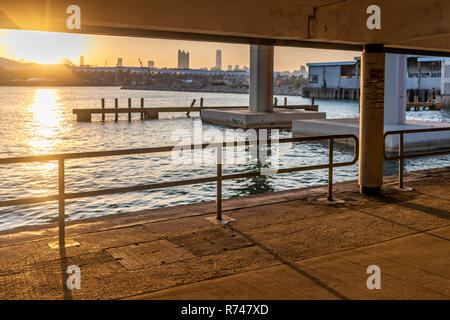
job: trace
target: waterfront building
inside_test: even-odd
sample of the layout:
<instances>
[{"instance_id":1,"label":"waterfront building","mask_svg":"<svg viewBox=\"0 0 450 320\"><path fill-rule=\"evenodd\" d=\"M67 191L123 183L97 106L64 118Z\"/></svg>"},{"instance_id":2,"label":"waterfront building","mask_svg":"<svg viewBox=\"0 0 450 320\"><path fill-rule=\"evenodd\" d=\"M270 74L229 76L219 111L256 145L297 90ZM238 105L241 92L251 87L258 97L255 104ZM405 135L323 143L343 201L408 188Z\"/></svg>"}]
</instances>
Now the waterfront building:
<instances>
[{"instance_id":1,"label":"waterfront building","mask_svg":"<svg viewBox=\"0 0 450 320\"><path fill-rule=\"evenodd\" d=\"M148 63L148 68L150 69L154 69L154 61L153 60L149 60Z\"/></svg>"},{"instance_id":2,"label":"waterfront building","mask_svg":"<svg viewBox=\"0 0 450 320\"><path fill-rule=\"evenodd\" d=\"M84 56L80 56L79 65L81 67L83 67L85 64L84 60Z\"/></svg>"},{"instance_id":3,"label":"waterfront building","mask_svg":"<svg viewBox=\"0 0 450 320\"><path fill-rule=\"evenodd\" d=\"M355 57L354 61L315 63L307 63L309 69L308 88L304 88L303 91L306 96L313 96L321 98L342 99L359 99L360 83L360 57ZM417 100L422 102L427 100L433 96L441 94L442 86L441 76L443 66L442 61L448 60L446 58L418 56L416 55L407 55L407 95L409 101Z\"/></svg>"}]
</instances>

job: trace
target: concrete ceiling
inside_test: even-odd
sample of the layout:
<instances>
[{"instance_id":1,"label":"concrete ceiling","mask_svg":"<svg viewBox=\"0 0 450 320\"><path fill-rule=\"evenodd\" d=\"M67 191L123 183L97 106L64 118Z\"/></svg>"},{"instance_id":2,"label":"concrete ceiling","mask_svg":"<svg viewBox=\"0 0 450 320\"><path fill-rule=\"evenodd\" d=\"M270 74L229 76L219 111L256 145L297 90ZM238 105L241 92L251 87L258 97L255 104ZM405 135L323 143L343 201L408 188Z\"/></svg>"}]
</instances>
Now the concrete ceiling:
<instances>
[{"instance_id":1,"label":"concrete ceiling","mask_svg":"<svg viewBox=\"0 0 450 320\"><path fill-rule=\"evenodd\" d=\"M363 44L372 43L384 43L388 52L427 54L450 56L450 1L446 0L221 0L75 0L1 0L0 11L0 28L116 35L225 42L264 44L357 50L361 50ZM66 8L75 3L81 8L81 30L68 30L66 26L67 15ZM368 5L377 4L381 9L381 30L369 30L366 26L366 21L369 16L366 12Z\"/></svg>"}]
</instances>

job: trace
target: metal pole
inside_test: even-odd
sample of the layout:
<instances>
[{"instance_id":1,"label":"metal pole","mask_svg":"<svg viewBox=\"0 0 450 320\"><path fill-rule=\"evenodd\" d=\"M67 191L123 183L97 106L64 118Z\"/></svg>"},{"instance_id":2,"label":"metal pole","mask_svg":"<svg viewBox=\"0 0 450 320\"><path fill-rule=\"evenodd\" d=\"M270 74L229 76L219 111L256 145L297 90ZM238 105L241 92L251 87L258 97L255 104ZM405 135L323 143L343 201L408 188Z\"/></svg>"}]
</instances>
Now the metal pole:
<instances>
[{"instance_id":1,"label":"metal pole","mask_svg":"<svg viewBox=\"0 0 450 320\"><path fill-rule=\"evenodd\" d=\"M128 98L128 108L131 109L131 98ZM128 115L128 121L131 122L131 112L129 112Z\"/></svg>"},{"instance_id":2,"label":"metal pole","mask_svg":"<svg viewBox=\"0 0 450 320\"><path fill-rule=\"evenodd\" d=\"M400 157L398 161L399 161L398 169L399 181L399 188L403 188L403 151L404 137L403 133L400 133L399 140L399 157Z\"/></svg>"},{"instance_id":3,"label":"metal pole","mask_svg":"<svg viewBox=\"0 0 450 320\"><path fill-rule=\"evenodd\" d=\"M216 195L217 220L221 221L222 219L222 145L221 145L217 147L217 197Z\"/></svg>"},{"instance_id":4,"label":"metal pole","mask_svg":"<svg viewBox=\"0 0 450 320\"><path fill-rule=\"evenodd\" d=\"M144 98L141 98L141 107L143 110L144 106ZM141 120L144 120L144 112L141 112Z\"/></svg>"},{"instance_id":5,"label":"metal pole","mask_svg":"<svg viewBox=\"0 0 450 320\"><path fill-rule=\"evenodd\" d=\"M58 185L59 193L58 191L59 201L58 212L59 232L59 242L60 248L65 248L65 168L64 159L60 159L58 162Z\"/></svg>"},{"instance_id":6,"label":"metal pole","mask_svg":"<svg viewBox=\"0 0 450 320\"><path fill-rule=\"evenodd\" d=\"M105 120L105 115L104 111L105 107L105 99L103 98L102 97L101 102L103 111L102 116L102 122L106 121Z\"/></svg>"},{"instance_id":7,"label":"metal pole","mask_svg":"<svg viewBox=\"0 0 450 320\"><path fill-rule=\"evenodd\" d=\"M118 106L118 98L115 98L115 107L117 110ZM118 110L115 114L115 122L118 122Z\"/></svg>"},{"instance_id":8,"label":"metal pole","mask_svg":"<svg viewBox=\"0 0 450 320\"><path fill-rule=\"evenodd\" d=\"M332 138L330 138L329 141L329 159L328 178L328 200L331 201L333 200L332 196L333 186L333 162L334 142Z\"/></svg>"}]
</instances>

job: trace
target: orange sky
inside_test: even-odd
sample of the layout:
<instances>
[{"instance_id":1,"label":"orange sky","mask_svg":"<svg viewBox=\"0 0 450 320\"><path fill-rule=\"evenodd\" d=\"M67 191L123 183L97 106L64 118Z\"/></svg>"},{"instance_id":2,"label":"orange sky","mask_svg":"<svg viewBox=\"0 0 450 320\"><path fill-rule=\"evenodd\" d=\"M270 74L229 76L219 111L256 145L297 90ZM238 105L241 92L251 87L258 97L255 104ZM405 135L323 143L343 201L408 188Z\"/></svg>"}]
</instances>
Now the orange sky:
<instances>
[{"instance_id":1,"label":"orange sky","mask_svg":"<svg viewBox=\"0 0 450 320\"><path fill-rule=\"evenodd\" d=\"M139 66L138 58L146 65L148 60L155 60L155 67L166 67L171 68L177 66L177 49L190 51L190 68L211 67L215 65L215 53L217 49L222 49L222 66L225 70L228 65L249 65L249 45L171 40L125 37L88 35L10 30L0 30L0 57L20 59L26 61L44 63L56 63L65 57L78 65L80 55L85 56L85 64L104 66L107 61L107 66L115 66L118 57L122 57L124 66ZM275 47L275 71L295 70L309 62L345 61L361 54L358 52L282 47Z\"/></svg>"}]
</instances>

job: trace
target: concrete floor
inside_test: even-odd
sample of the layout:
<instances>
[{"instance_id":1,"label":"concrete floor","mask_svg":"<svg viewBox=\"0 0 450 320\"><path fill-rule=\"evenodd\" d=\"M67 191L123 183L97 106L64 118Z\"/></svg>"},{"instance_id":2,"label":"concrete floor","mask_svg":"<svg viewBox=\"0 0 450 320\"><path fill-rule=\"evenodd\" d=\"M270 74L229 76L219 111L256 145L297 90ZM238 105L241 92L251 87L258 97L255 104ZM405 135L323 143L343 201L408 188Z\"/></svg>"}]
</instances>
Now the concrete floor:
<instances>
[{"instance_id":1,"label":"concrete floor","mask_svg":"<svg viewBox=\"0 0 450 320\"><path fill-rule=\"evenodd\" d=\"M411 173L406 176L405 185L414 188L413 192L398 191L395 187L393 177L387 178L382 196L372 198L360 196L355 182L336 184L335 198L343 201L329 203L324 199L325 187L280 192L228 200L223 203L226 214L236 220L226 225L216 225L207 220L214 212L214 203L202 203L92 219L68 223L67 231L67 249L50 249L49 243L57 241L57 225L24 228L0 233L0 299L273 299L450 299L450 168ZM81 268L81 290L63 290L62 273L70 264ZM381 290L368 290L366 286L367 275L366 270L369 265L378 265L381 269Z\"/></svg>"}]
</instances>

